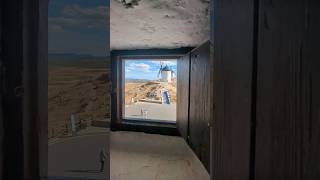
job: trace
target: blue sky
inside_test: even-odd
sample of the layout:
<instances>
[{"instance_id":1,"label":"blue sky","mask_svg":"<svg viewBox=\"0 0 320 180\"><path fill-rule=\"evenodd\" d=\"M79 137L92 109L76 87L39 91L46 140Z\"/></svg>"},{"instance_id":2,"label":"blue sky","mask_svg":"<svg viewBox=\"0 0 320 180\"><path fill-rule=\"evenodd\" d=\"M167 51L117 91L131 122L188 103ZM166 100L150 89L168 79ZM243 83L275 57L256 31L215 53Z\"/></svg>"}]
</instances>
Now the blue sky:
<instances>
[{"instance_id":1,"label":"blue sky","mask_svg":"<svg viewBox=\"0 0 320 180\"><path fill-rule=\"evenodd\" d=\"M160 65L160 61L154 60L142 59L144 60L126 60L125 63L125 79L142 79L155 80L160 78L158 77L157 76L159 71ZM162 61L165 66L166 64L170 67L171 67L174 72L177 72L177 61L175 60L172 60L168 61Z\"/></svg>"},{"instance_id":2,"label":"blue sky","mask_svg":"<svg viewBox=\"0 0 320 180\"><path fill-rule=\"evenodd\" d=\"M109 11L109 0L50 0L49 9L49 23L48 27L49 35L49 53L63 53L86 54L101 56L107 55L107 50L109 47L109 19L108 15Z\"/></svg>"}]
</instances>

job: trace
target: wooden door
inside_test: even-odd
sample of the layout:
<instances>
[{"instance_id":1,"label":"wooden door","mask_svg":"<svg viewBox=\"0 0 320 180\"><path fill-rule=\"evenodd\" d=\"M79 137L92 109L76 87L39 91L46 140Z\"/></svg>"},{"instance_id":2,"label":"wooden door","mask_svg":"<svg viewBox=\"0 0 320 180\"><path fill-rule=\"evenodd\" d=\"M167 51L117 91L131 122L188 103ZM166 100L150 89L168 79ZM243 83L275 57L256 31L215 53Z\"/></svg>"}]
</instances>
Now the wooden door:
<instances>
[{"instance_id":1,"label":"wooden door","mask_svg":"<svg viewBox=\"0 0 320 180\"><path fill-rule=\"evenodd\" d=\"M190 52L183 57L179 59L178 58L177 67L177 127L182 137L187 141L188 141L188 137L189 117L189 88L190 60Z\"/></svg>"},{"instance_id":2,"label":"wooden door","mask_svg":"<svg viewBox=\"0 0 320 180\"><path fill-rule=\"evenodd\" d=\"M260 4L258 54L257 85L257 100L255 166L255 180L281 179L300 180L300 179L309 180L320 179L320 145L319 141L320 135L320 59L319 51L320 33L320 26L319 22L320 18L320 4L318 0L280 0L271 2L267 0L261 0Z\"/></svg>"},{"instance_id":3,"label":"wooden door","mask_svg":"<svg viewBox=\"0 0 320 180\"><path fill-rule=\"evenodd\" d=\"M202 162L208 171L210 167L210 132L209 123L211 111L210 106L210 82L210 71L209 56L210 48L209 41L191 52L191 58L190 81L190 100L189 123L189 143L191 147Z\"/></svg>"}]
</instances>

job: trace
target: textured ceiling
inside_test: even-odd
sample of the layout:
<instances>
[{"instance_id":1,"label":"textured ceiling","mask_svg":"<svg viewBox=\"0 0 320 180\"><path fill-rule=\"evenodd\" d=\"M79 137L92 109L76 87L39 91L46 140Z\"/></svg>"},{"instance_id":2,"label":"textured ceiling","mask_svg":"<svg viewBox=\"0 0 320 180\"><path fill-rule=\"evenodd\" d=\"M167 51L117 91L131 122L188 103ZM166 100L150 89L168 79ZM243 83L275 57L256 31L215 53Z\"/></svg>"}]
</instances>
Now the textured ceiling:
<instances>
[{"instance_id":1,"label":"textured ceiling","mask_svg":"<svg viewBox=\"0 0 320 180\"><path fill-rule=\"evenodd\" d=\"M111 0L110 16L111 34L111 49L115 50L134 49L165 48L171 48L186 47L190 46L194 47L199 45L209 39L210 24L209 17L209 0Z\"/></svg>"}]
</instances>

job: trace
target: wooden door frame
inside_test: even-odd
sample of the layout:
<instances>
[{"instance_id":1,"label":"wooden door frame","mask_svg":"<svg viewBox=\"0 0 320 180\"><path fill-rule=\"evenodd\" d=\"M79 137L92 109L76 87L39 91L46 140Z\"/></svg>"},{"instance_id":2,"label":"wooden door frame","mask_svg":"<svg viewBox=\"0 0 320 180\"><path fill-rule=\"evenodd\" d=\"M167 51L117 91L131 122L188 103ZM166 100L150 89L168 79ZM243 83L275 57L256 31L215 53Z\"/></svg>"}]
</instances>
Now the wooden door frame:
<instances>
[{"instance_id":1,"label":"wooden door frame","mask_svg":"<svg viewBox=\"0 0 320 180\"><path fill-rule=\"evenodd\" d=\"M247 180L253 177L255 142L255 94L256 68L257 56L256 58L257 26L258 0L240 0L236 1L222 0L213 0L211 3L211 43L213 48L211 64L212 100L211 109L212 107L211 136L211 179L230 180Z\"/></svg>"},{"instance_id":2,"label":"wooden door frame","mask_svg":"<svg viewBox=\"0 0 320 180\"><path fill-rule=\"evenodd\" d=\"M4 139L3 154L3 173L1 178L6 179L41 179L47 177L47 50L48 42L47 44L48 0L36 0L31 2L26 0L21 1L13 0L6 0L0 3L3 9L2 13L1 24L2 29L1 34L1 74L3 77L1 83L7 85L0 90L5 95L2 100L3 130Z\"/></svg>"},{"instance_id":3,"label":"wooden door frame","mask_svg":"<svg viewBox=\"0 0 320 180\"><path fill-rule=\"evenodd\" d=\"M210 122L212 118L211 109L210 107L211 103L211 96L210 89L211 85L210 68L211 63L210 60L210 41L206 41L198 47L194 49L190 52L190 56L189 89L189 116L188 141L189 145L193 150L205 167L208 172L210 172L210 141L211 143L210 134ZM204 75L208 75L207 80L198 78ZM208 94L207 98L202 98L204 94ZM195 134L200 135L202 136L195 136ZM198 68L200 64L201 69ZM199 98L201 102L197 101ZM203 58L204 55L207 58Z\"/></svg>"},{"instance_id":4,"label":"wooden door frame","mask_svg":"<svg viewBox=\"0 0 320 180\"><path fill-rule=\"evenodd\" d=\"M177 106L177 129L179 130L180 134L185 140L188 144L189 140L189 115L190 103L189 105L190 97L190 63L191 63L190 59L190 55L191 53L189 52L179 60L178 59L177 68L177 80L178 78L177 85L177 103L181 103L185 105L181 106ZM182 77L180 73L183 73L188 74ZM185 87L184 88L183 90L181 86ZM181 80L178 79L181 78Z\"/></svg>"}]
</instances>

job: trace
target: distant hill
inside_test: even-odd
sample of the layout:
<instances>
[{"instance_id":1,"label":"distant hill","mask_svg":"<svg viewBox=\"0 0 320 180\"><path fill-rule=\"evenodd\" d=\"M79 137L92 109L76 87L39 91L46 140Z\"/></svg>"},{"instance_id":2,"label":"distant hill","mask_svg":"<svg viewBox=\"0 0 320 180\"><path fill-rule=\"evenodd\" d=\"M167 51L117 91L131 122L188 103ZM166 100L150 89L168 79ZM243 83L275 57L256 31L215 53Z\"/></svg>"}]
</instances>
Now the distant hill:
<instances>
[{"instance_id":1,"label":"distant hill","mask_svg":"<svg viewBox=\"0 0 320 180\"><path fill-rule=\"evenodd\" d=\"M146 83L152 81L158 81L156 80L142 79L132 79L128 78L130 79L125 79L125 82L132 83Z\"/></svg>"},{"instance_id":2,"label":"distant hill","mask_svg":"<svg viewBox=\"0 0 320 180\"><path fill-rule=\"evenodd\" d=\"M67 53L65 54L49 54L48 57L49 60L55 60L53 61L60 60L65 60L72 61L77 60L75 61L82 60L92 59L104 61L105 60L110 59L109 57L105 56L96 56L84 54L70 54L72 53L68 54Z\"/></svg>"},{"instance_id":3,"label":"distant hill","mask_svg":"<svg viewBox=\"0 0 320 180\"><path fill-rule=\"evenodd\" d=\"M49 67L52 66L76 67L93 68L110 68L110 57L94 56L90 55L76 54L50 54L49 53L48 58Z\"/></svg>"}]
</instances>

